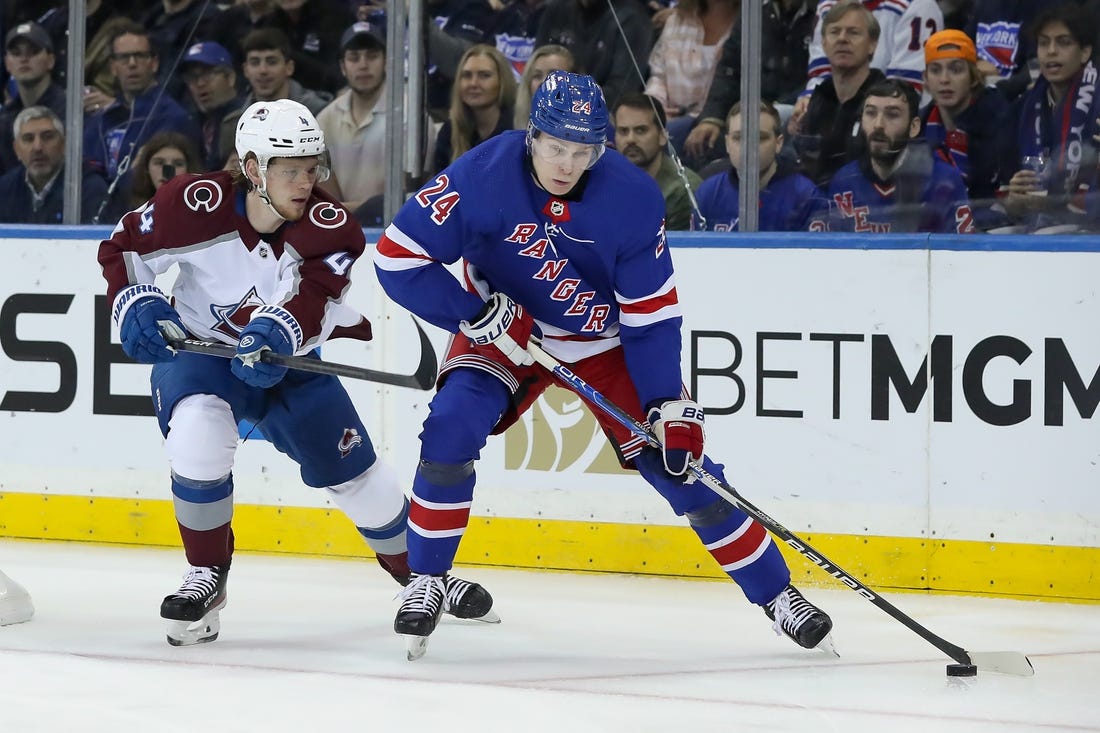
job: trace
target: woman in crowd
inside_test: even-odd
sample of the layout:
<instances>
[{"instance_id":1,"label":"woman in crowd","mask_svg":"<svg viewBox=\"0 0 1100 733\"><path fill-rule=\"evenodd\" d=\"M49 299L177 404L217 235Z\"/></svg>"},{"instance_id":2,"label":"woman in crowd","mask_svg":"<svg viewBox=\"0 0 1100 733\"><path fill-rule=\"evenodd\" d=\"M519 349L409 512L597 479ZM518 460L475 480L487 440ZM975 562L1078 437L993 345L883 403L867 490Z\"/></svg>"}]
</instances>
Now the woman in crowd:
<instances>
[{"instance_id":1,"label":"woman in crowd","mask_svg":"<svg viewBox=\"0 0 1100 733\"><path fill-rule=\"evenodd\" d=\"M514 106L516 95L516 82L509 63L496 48L483 44L477 44L468 49L460 59L457 76L452 91L448 119L443 123L436 141L433 170L438 173L465 152L479 143L504 131L512 128Z\"/></svg>"},{"instance_id":2,"label":"woman in crowd","mask_svg":"<svg viewBox=\"0 0 1100 733\"><path fill-rule=\"evenodd\" d=\"M513 129L526 129L529 117L531 98L542 82L551 71L558 70L572 72L576 70L574 58L571 52L563 46L555 44L547 44L534 50L527 62L517 88L513 125Z\"/></svg>"},{"instance_id":3,"label":"woman in crowd","mask_svg":"<svg viewBox=\"0 0 1100 733\"><path fill-rule=\"evenodd\" d=\"M165 131L152 136L140 150L136 160L130 202L133 207L137 207L149 200L161 185L176 175L183 173L200 173L204 170L193 142L187 136L171 131Z\"/></svg>"},{"instance_id":4,"label":"woman in crowd","mask_svg":"<svg viewBox=\"0 0 1100 733\"><path fill-rule=\"evenodd\" d=\"M681 152L686 138L704 105L717 63L740 9L740 0L681 0L668 17L649 58L649 78L644 91L662 102L668 117L668 134L677 152Z\"/></svg>"}]
</instances>

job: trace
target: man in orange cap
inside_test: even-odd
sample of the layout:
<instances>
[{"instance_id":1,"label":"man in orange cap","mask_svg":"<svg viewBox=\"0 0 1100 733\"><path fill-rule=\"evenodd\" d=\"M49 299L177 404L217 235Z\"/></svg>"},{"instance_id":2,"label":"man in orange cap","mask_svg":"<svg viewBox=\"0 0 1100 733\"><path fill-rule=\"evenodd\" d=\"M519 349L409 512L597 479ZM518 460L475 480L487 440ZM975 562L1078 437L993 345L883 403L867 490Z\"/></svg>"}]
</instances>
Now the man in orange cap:
<instances>
[{"instance_id":1,"label":"man in orange cap","mask_svg":"<svg viewBox=\"0 0 1100 733\"><path fill-rule=\"evenodd\" d=\"M925 65L924 78L925 88L933 99L920 113L923 135L942 158L958 167L966 184L977 230L988 230L1006 224L1004 211L996 202L996 191L1007 179L1008 171L1002 170L1014 126L1009 105L998 89L984 86L984 78L978 67L975 43L963 31L945 30L933 34L924 45Z\"/></svg>"}]
</instances>

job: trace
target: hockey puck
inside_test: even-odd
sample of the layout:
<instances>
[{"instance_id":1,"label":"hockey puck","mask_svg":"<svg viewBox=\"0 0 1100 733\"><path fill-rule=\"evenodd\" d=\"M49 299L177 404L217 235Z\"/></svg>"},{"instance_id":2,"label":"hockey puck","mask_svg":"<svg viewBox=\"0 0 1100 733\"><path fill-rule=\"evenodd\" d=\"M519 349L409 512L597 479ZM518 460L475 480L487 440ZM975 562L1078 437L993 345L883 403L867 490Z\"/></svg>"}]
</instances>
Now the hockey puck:
<instances>
[{"instance_id":1,"label":"hockey puck","mask_svg":"<svg viewBox=\"0 0 1100 733\"><path fill-rule=\"evenodd\" d=\"M978 675L978 670L976 666L972 664L948 664L946 667L946 674L950 677L974 677Z\"/></svg>"}]
</instances>

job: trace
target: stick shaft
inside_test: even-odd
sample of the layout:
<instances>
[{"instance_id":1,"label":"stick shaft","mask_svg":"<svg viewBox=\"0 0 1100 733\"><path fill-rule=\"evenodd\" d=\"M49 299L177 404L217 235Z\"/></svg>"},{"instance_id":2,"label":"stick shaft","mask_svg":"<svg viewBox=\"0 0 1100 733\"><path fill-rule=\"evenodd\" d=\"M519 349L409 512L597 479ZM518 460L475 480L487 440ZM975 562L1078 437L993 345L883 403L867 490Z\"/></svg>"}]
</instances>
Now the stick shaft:
<instances>
[{"instance_id":1,"label":"stick shaft","mask_svg":"<svg viewBox=\"0 0 1100 733\"><path fill-rule=\"evenodd\" d=\"M309 357L280 355L270 351L264 351L260 358L265 362L307 372L345 377L395 386L425 390L430 389L434 381L434 365L430 370L418 369L417 373L410 375L403 375L380 371L344 364L329 362ZM210 355L231 359L236 355L236 348L226 344L196 339L171 340L170 345L177 350Z\"/></svg>"},{"instance_id":2,"label":"stick shaft","mask_svg":"<svg viewBox=\"0 0 1100 733\"><path fill-rule=\"evenodd\" d=\"M897 608L781 524L740 495L732 486L711 474L693 460L689 467L694 475L717 495L731 502L807 559L920 636L959 664L971 664L971 658L966 650L941 638ZM646 440L651 447L660 448L661 444L653 433L624 410L613 403L547 353L533 341L527 348L535 361L553 373L574 391L587 398L607 414L637 436Z\"/></svg>"}]
</instances>

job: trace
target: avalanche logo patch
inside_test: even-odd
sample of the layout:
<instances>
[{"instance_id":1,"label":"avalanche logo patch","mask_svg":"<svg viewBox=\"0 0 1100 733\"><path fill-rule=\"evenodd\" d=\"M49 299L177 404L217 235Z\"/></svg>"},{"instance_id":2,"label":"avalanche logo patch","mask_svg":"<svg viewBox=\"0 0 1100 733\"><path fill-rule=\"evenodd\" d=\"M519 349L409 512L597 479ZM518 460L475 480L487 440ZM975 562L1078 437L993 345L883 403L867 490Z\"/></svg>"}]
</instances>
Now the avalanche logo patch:
<instances>
[{"instance_id":1,"label":"avalanche logo patch","mask_svg":"<svg viewBox=\"0 0 1100 733\"><path fill-rule=\"evenodd\" d=\"M188 185L184 190L183 195L184 201L188 208L196 212L202 210L208 213L213 212L221 204L223 196L221 188L210 181L199 180Z\"/></svg>"},{"instance_id":2,"label":"avalanche logo patch","mask_svg":"<svg viewBox=\"0 0 1100 733\"><path fill-rule=\"evenodd\" d=\"M322 202L314 205L310 210L308 215L311 222L320 228L327 229L336 229L347 223L348 219L348 214L346 209L335 205L329 202Z\"/></svg>"},{"instance_id":3,"label":"avalanche logo patch","mask_svg":"<svg viewBox=\"0 0 1100 733\"><path fill-rule=\"evenodd\" d=\"M342 458L346 458L354 448L362 445L363 441L356 428L345 428L343 435L337 446Z\"/></svg>"}]
</instances>

